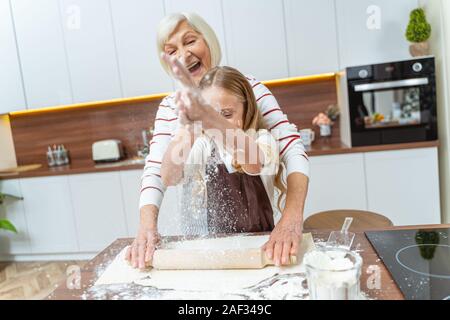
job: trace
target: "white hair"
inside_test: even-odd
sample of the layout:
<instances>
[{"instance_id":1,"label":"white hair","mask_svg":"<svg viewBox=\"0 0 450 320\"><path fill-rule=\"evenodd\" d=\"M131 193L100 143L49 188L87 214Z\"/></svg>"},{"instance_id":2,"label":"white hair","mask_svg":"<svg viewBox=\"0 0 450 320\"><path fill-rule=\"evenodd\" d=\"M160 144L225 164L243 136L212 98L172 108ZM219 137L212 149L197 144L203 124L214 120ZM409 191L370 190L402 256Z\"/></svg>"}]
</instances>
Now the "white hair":
<instances>
[{"instance_id":1,"label":"white hair","mask_svg":"<svg viewBox=\"0 0 450 320\"><path fill-rule=\"evenodd\" d=\"M164 51L164 47L170 36L181 22L185 21L197 32L202 35L209 48L211 57L211 64L213 68L219 65L222 57L222 54L220 44L214 31L206 21L198 15L194 13L183 13L176 13L168 15L160 21L157 31L157 49L161 64L167 73L171 74L170 69L165 62L162 60L161 55Z\"/></svg>"}]
</instances>

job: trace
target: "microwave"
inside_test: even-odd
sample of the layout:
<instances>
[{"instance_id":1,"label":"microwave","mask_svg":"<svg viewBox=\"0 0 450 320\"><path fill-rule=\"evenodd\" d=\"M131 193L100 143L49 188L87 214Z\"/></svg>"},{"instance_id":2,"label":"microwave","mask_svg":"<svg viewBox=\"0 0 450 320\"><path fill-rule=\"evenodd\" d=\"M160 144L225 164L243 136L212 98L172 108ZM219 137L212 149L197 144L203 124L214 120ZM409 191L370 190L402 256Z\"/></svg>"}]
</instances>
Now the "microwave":
<instances>
[{"instance_id":1,"label":"microwave","mask_svg":"<svg viewBox=\"0 0 450 320\"><path fill-rule=\"evenodd\" d=\"M347 146L365 146L437 140L437 117L435 67L435 58L430 56L415 59L346 68L338 77L338 97L341 108L341 139Z\"/></svg>"}]
</instances>

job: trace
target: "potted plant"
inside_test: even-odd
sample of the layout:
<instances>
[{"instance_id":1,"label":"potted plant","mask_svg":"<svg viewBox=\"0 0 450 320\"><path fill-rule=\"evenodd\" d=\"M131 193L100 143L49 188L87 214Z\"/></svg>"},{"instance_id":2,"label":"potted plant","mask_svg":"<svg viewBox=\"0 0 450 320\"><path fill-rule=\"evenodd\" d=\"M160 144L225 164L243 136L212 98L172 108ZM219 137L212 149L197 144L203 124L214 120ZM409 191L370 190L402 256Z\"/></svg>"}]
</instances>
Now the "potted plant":
<instances>
[{"instance_id":1,"label":"potted plant","mask_svg":"<svg viewBox=\"0 0 450 320\"><path fill-rule=\"evenodd\" d=\"M339 117L340 111L338 106L336 105L329 105L326 111L325 112L321 112L316 116L314 118L312 122L312 124L320 127L320 135L323 137L327 137L331 135L331 127L337 119Z\"/></svg>"},{"instance_id":2,"label":"potted plant","mask_svg":"<svg viewBox=\"0 0 450 320\"><path fill-rule=\"evenodd\" d=\"M406 32L406 37L409 42L411 42L410 48L410 52L413 57L428 55L430 50L429 45L427 41L430 37L432 29L426 18L425 12L422 8L418 8L413 10L410 14L410 20Z\"/></svg>"},{"instance_id":3,"label":"potted plant","mask_svg":"<svg viewBox=\"0 0 450 320\"><path fill-rule=\"evenodd\" d=\"M15 227L9 220L5 219L0 219L0 230L5 230L17 233L17 229ZM3 205L4 201L6 198L10 198L18 200L23 200L23 198L8 194L3 194L5 193L0 192L0 206Z\"/></svg>"}]
</instances>

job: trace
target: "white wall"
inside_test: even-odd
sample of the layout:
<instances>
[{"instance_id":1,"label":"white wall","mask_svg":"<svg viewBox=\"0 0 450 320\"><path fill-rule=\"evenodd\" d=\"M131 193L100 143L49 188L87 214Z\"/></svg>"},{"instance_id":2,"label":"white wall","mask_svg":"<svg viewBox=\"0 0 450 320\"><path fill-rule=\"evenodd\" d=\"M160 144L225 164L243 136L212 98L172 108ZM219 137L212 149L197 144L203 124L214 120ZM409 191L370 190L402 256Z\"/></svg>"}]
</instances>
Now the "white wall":
<instances>
[{"instance_id":1,"label":"white wall","mask_svg":"<svg viewBox=\"0 0 450 320\"><path fill-rule=\"evenodd\" d=\"M16 0L11 2L15 25L16 35L23 75L24 84L27 97L28 108L39 107L43 105L60 105L69 104L73 101L70 83L70 79L68 67L66 59L63 32L60 19L58 0Z\"/></svg>"},{"instance_id":2,"label":"white wall","mask_svg":"<svg viewBox=\"0 0 450 320\"><path fill-rule=\"evenodd\" d=\"M161 68L156 52L155 40L157 24L165 14L180 11L197 12L207 20L216 32L221 43L224 55L223 63L239 68L244 73L253 75L261 80L266 80L331 72L354 65L409 58L408 44L404 36L410 10L418 6L418 0L169 0L0 0L0 62L8 67L0 73L0 113L22 109L143 95L172 91L173 83ZM368 28L368 22L373 21L374 13L369 9L374 7L379 8L378 22L379 28Z\"/></svg>"},{"instance_id":3,"label":"white wall","mask_svg":"<svg viewBox=\"0 0 450 320\"><path fill-rule=\"evenodd\" d=\"M429 21L432 26L432 34L430 41L432 53L436 56L437 76L438 119L439 139L440 143L439 154L441 193L442 219L444 223L450 223L450 201L447 196L450 192L450 93L449 89L450 79L450 13L450 2L446 0L420 0L420 4L424 7Z\"/></svg>"},{"instance_id":4,"label":"white wall","mask_svg":"<svg viewBox=\"0 0 450 320\"><path fill-rule=\"evenodd\" d=\"M418 0L337 0L337 8L340 64L341 67L362 65L366 64L400 60L409 57L408 43L405 38L405 34L409 19L409 13L418 6Z\"/></svg>"},{"instance_id":5,"label":"white wall","mask_svg":"<svg viewBox=\"0 0 450 320\"><path fill-rule=\"evenodd\" d=\"M15 30L12 18L10 4L8 0L0 0L0 64L2 67L0 74L0 114L6 113L10 111L18 110L26 108L26 102L25 93L23 89L22 77L15 36Z\"/></svg>"}]
</instances>

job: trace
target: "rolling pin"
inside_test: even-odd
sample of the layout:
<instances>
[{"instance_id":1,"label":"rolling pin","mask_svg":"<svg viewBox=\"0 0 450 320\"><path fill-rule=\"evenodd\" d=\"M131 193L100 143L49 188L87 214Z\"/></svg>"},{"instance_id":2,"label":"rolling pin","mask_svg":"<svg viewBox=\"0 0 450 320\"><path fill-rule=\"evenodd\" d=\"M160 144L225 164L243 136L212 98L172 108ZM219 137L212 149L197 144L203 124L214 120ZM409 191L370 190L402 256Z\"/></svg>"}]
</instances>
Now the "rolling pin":
<instances>
[{"instance_id":1,"label":"rolling pin","mask_svg":"<svg viewBox=\"0 0 450 320\"><path fill-rule=\"evenodd\" d=\"M265 253L260 247L256 249L242 249L222 250L218 251L212 250L188 250L160 249L156 250L154 254L152 266L154 269L165 270L200 270L223 269L260 269L270 265L274 265L273 261L268 259ZM290 256L290 264L296 264L296 256Z\"/></svg>"},{"instance_id":2,"label":"rolling pin","mask_svg":"<svg viewBox=\"0 0 450 320\"><path fill-rule=\"evenodd\" d=\"M260 269L270 265L274 265L273 261L268 259L263 248L248 248L246 249L229 249L223 250L203 249L159 249L154 252L152 268L162 270L200 270L223 269ZM304 234L303 240L301 244L298 257L302 258L304 253L310 248L312 241L311 234ZM293 265L299 262L297 256L291 255L289 264Z\"/></svg>"}]
</instances>

